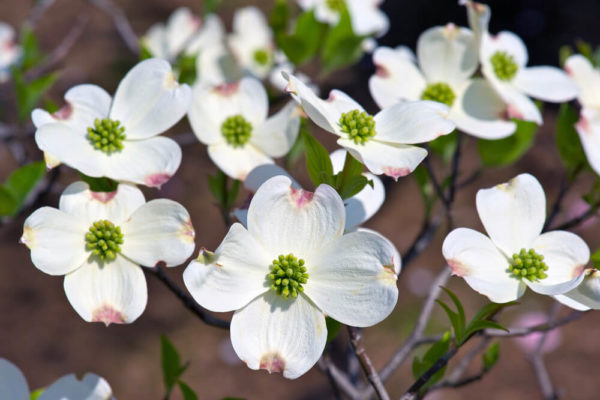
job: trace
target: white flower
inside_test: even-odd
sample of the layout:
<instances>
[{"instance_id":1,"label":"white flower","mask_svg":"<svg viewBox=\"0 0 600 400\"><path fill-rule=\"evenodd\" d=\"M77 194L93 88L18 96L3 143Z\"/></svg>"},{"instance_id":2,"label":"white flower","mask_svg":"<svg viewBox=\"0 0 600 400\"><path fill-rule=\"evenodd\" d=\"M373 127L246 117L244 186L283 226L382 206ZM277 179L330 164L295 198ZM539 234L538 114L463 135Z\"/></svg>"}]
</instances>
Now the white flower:
<instances>
[{"instance_id":1,"label":"white flower","mask_svg":"<svg viewBox=\"0 0 600 400\"><path fill-rule=\"evenodd\" d=\"M181 54L196 54L205 49L219 44L223 41L224 33L224 27L219 17L213 14L207 16L203 24L198 16L193 15L188 8L181 7L175 10L169 18L166 24L158 23L152 26L141 40L142 44L146 47L153 57L162 58L169 61L173 61Z\"/></svg>"},{"instance_id":2,"label":"white flower","mask_svg":"<svg viewBox=\"0 0 600 400\"><path fill-rule=\"evenodd\" d=\"M582 107L580 113L580 118L575 127L579 135L584 150L589 163L596 173L600 175L600 70L594 67L588 59L580 55L573 55L566 60L565 67L566 72L571 76L578 86L580 91L578 99Z\"/></svg>"},{"instance_id":3,"label":"white flower","mask_svg":"<svg viewBox=\"0 0 600 400\"><path fill-rule=\"evenodd\" d=\"M232 178L244 180L247 174L256 166L273 162L273 158L284 156L294 143L298 134L300 122L296 104L292 101L272 117L268 117L268 100L266 91L260 82L253 78L244 78L239 82L212 87L196 86L193 93L193 101L188 117L193 130L200 141L208 146L209 157L220 169Z\"/></svg>"},{"instance_id":4,"label":"white flower","mask_svg":"<svg viewBox=\"0 0 600 400\"><path fill-rule=\"evenodd\" d=\"M372 56L378 72L370 78L369 85L372 96L381 108L388 107L400 101L434 100L450 106L448 118L455 123L458 129L475 136L487 139L498 139L512 134L516 128L516 123L501 118L506 112L505 103L486 80L472 77L479 64L475 37L469 29L457 27L451 23L443 27L433 27L421 34L417 43L418 67L407 53L406 48L401 47L397 49L379 47Z\"/></svg>"},{"instance_id":5,"label":"white flower","mask_svg":"<svg viewBox=\"0 0 600 400\"><path fill-rule=\"evenodd\" d=\"M518 36L511 32L503 31L495 35L491 35L487 32L483 32L481 40L480 57L483 74L497 91L507 104L508 116L523 120L542 124L542 116L536 105L528 96L548 102L563 102L571 100L577 96L578 90L573 80L559 68L550 66L527 67L528 53L524 43Z\"/></svg>"},{"instance_id":6,"label":"white flower","mask_svg":"<svg viewBox=\"0 0 600 400\"><path fill-rule=\"evenodd\" d=\"M215 253L192 262L184 272L184 282L196 301L207 309L218 312L235 311L231 324L231 340L237 355L252 369L265 369L271 372L282 372L286 378L297 378L309 370L321 355L325 345L327 334L325 315L345 324L362 327L374 325L388 316L394 308L398 296L393 247L379 236L368 232L355 232L344 235L345 213L342 200L332 187L323 184L313 193L294 188L290 179L283 176L276 176L262 185L253 198L249 208L247 229L237 223L233 225ZM286 264L291 273L287 274L280 267Z\"/></svg>"},{"instance_id":7,"label":"white flower","mask_svg":"<svg viewBox=\"0 0 600 400\"><path fill-rule=\"evenodd\" d=\"M150 59L138 63L121 81L114 98L101 88L94 85L79 85L69 90L66 95L67 106L53 116L42 110L34 110L31 116L38 128L34 137L40 149L62 162L92 177L106 177L116 180L157 187L168 181L181 163L181 150L177 143L171 139L157 136L171 127L185 115L191 102L191 89L186 85L180 85L175 81L169 63L161 59Z\"/></svg>"},{"instance_id":8,"label":"white flower","mask_svg":"<svg viewBox=\"0 0 600 400\"><path fill-rule=\"evenodd\" d=\"M139 317L146 306L147 292L145 277L140 265L151 267L162 261L168 266L175 266L184 262L194 251L194 232L189 215L179 203L165 199L152 200L146 204L142 191L133 186L121 183L114 193L91 192L85 182L76 182L67 187L60 198L59 209L43 206L26 219L21 240L31 251L32 262L41 271L51 275L65 275L64 287L68 300L80 316L87 322L130 323Z\"/></svg>"},{"instance_id":9,"label":"white flower","mask_svg":"<svg viewBox=\"0 0 600 400\"><path fill-rule=\"evenodd\" d=\"M488 189L479 190L476 199L477 211L489 237L469 228L459 228L452 231L444 240L442 252L454 274L463 278L475 290L486 296L493 302L502 303L515 300L521 296L527 287L540 294L553 295L565 293L577 286L584 278L583 270L590 257L589 248L580 237L570 232L562 231L554 231L542 233L546 211L546 201L543 189L535 177L528 174L521 174L510 181Z\"/></svg>"},{"instance_id":10,"label":"white flower","mask_svg":"<svg viewBox=\"0 0 600 400\"><path fill-rule=\"evenodd\" d=\"M0 22L0 83L7 81L10 76L10 67L17 61L21 54L21 48L15 42L15 30L8 24Z\"/></svg>"},{"instance_id":11,"label":"white flower","mask_svg":"<svg viewBox=\"0 0 600 400\"><path fill-rule=\"evenodd\" d=\"M275 88L282 92L284 92L288 82L283 73L290 75L295 73L295 65L289 61L283 52L279 51L275 55L275 64L269 74L269 83ZM315 84L311 83L310 77L299 71L296 71L296 77L306 84L317 94L319 93L319 87Z\"/></svg>"},{"instance_id":12,"label":"white flower","mask_svg":"<svg viewBox=\"0 0 600 400\"><path fill-rule=\"evenodd\" d=\"M554 296L557 301L574 309L582 311L586 311L592 309L600 309L600 271L596 269L586 269L583 280L577 287L566 293Z\"/></svg>"},{"instance_id":13,"label":"white flower","mask_svg":"<svg viewBox=\"0 0 600 400\"><path fill-rule=\"evenodd\" d=\"M76 378L74 374L64 376L56 381L43 391L36 400L108 400L113 399L112 394L112 390L107 382L103 378L91 373L85 374L81 381ZM21 371L13 364L4 358L0 358L0 399L11 400L30 400L30 390L25 377Z\"/></svg>"},{"instance_id":14,"label":"white flower","mask_svg":"<svg viewBox=\"0 0 600 400\"><path fill-rule=\"evenodd\" d=\"M228 40L229 47L241 68L249 72L257 78L262 79L268 75L274 63L275 47L273 33L261 11L255 7L251 6L239 9L235 12L233 20L233 33L229 35Z\"/></svg>"},{"instance_id":15,"label":"white flower","mask_svg":"<svg viewBox=\"0 0 600 400\"><path fill-rule=\"evenodd\" d=\"M449 111L448 107L440 103L428 101L395 104L382 110L374 116L367 114L360 104L341 91L333 90L326 101L321 99L296 77L286 75L289 81L287 90L301 104L309 118L323 129L339 136L337 143L348 151L368 168L370 172L376 175L384 174L397 179L412 172L427 155L427 150L411 144L427 142L454 130L455 125L446 118Z\"/></svg>"},{"instance_id":16,"label":"white flower","mask_svg":"<svg viewBox=\"0 0 600 400\"><path fill-rule=\"evenodd\" d=\"M350 16L354 33L359 36L374 34L379 37L384 35L389 28L389 20L386 14L379 9L380 5L384 0L298 0L298 4L305 10L310 10L314 9L316 20L332 25L337 25L340 19L340 12L347 8Z\"/></svg>"}]
</instances>

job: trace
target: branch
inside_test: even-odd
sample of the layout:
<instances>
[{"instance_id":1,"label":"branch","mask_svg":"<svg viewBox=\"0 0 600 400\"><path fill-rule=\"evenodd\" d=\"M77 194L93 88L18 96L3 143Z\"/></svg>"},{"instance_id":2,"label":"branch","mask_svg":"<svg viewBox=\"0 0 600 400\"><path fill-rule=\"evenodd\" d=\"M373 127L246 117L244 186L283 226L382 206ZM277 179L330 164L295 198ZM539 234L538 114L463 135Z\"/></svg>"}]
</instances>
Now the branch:
<instances>
[{"instance_id":1,"label":"branch","mask_svg":"<svg viewBox=\"0 0 600 400\"><path fill-rule=\"evenodd\" d=\"M347 375L335 366L328 355L323 355L318 363L319 368L327 375L337 400L338 396L340 390L342 390L346 395L352 399L358 399L360 394L358 391L349 379Z\"/></svg>"},{"instance_id":2,"label":"branch","mask_svg":"<svg viewBox=\"0 0 600 400\"><path fill-rule=\"evenodd\" d=\"M555 321L551 321L541 324L525 328L516 328L512 329L508 332L502 331L501 330L487 329L484 331L484 335L490 337L511 337L526 336L533 333L540 332L546 332L567 324L580 318L589 311L574 311L564 317Z\"/></svg>"},{"instance_id":3,"label":"branch","mask_svg":"<svg viewBox=\"0 0 600 400\"><path fill-rule=\"evenodd\" d=\"M424 251L435 235L435 233L439 227L441 223L439 218L426 218L419 233L417 235L412 244L405 253L404 257L402 259L404 268L415 258Z\"/></svg>"},{"instance_id":4,"label":"branch","mask_svg":"<svg viewBox=\"0 0 600 400\"><path fill-rule=\"evenodd\" d=\"M443 356L437 360L435 364L431 367L415 381L407 391L402 397L401 400L411 400L415 399L421 389L429 380L429 379L445 366L446 366L449 361L458 351L459 347L453 347ZM466 341L461 344L463 346Z\"/></svg>"},{"instance_id":5,"label":"branch","mask_svg":"<svg viewBox=\"0 0 600 400\"><path fill-rule=\"evenodd\" d=\"M557 198L547 219L543 227L543 231L547 231L558 214L561 208L564 199L566 194L570 190L570 185L567 181L563 179L559 191Z\"/></svg>"},{"instance_id":6,"label":"branch","mask_svg":"<svg viewBox=\"0 0 600 400\"><path fill-rule=\"evenodd\" d=\"M227 321L217 318L206 312L206 310L197 304L194 299L187 294L180 288L167 276L162 268L158 264L157 266L144 268L145 271L152 274L160 280L183 304L183 305L197 316L205 323L209 325L225 329L229 329L230 323Z\"/></svg>"},{"instance_id":7,"label":"branch","mask_svg":"<svg viewBox=\"0 0 600 400\"><path fill-rule=\"evenodd\" d=\"M363 370L375 392L380 400L390 400L389 394L387 392L380 377L361 343L361 335L358 329L349 326L348 331L350 338L350 342L355 354L359 361Z\"/></svg>"},{"instance_id":8,"label":"branch","mask_svg":"<svg viewBox=\"0 0 600 400\"><path fill-rule=\"evenodd\" d=\"M597 205L595 206L591 206L587 211L580 215L562 224L555 228L555 230L567 230L573 228L578 225L582 223L588 219L596 215L598 207Z\"/></svg>"},{"instance_id":9,"label":"branch","mask_svg":"<svg viewBox=\"0 0 600 400\"><path fill-rule=\"evenodd\" d=\"M140 48L137 36L133 30L124 12L111 0L88 0L91 4L100 9L111 17L118 32L126 45L134 54L138 55L140 52Z\"/></svg>"},{"instance_id":10,"label":"branch","mask_svg":"<svg viewBox=\"0 0 600 400\"><path fill-rule=\"evenodd\" d=\"M55 0L39 0L32 9L25 23L26 24L33 28L35 27L37 23L45 13L55 2Z\"/></svg>"}]
</instances>

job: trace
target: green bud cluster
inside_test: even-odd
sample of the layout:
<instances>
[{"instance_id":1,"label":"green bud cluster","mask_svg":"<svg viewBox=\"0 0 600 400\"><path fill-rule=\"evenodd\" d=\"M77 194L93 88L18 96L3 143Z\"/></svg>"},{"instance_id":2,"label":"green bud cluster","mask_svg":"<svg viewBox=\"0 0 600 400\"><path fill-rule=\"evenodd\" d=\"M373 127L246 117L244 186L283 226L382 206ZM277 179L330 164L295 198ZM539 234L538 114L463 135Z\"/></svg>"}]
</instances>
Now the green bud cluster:
<instances>
[{"instance_id":1,"label":"green bud cluster","mask_svg":"<svg viewBox=\"0 0 600 400\"><path fill-rule=\"evenodd\" d=\"M496 51L490 59L494 72L498 79L505 81L508 81L514 78L518 70L518 66L514 59L514 57L506 52L502 51Z\"/></svg>"},{"instance_id":2,"label":"green bud cluster","mask_svg":"<svg viewBox=\"0 0 600 400\"><path fill-rule=\"evenodd\" d=\"M348 134L351 140L352 140L357 144L364 144L372 137L376 135L375 122L372 116L363 111L355 110L342 114L340 118L339 123L343 132Z\"/></svg>"},{"instance_id":3,"label":"green bud cluster","mask_svg":"<svg viewBox=\"0 0 600 400\"><path fill-rule=\"evenodd\" d=\"M331 10L339 12L341 12L345 9L346 5L345 4L345 0L326 0L325 2L327 7Z\"/></svg>"},{"instance_id":4,"label":"green bud cluster","mask_svg":"<svg viewBox=\"0 0 600 400\"><path fill-rule=\"evenodd\" d=\"M290 297L295 298L304 290L302 285L306 283L309 276L303 259L298 259L292 254L281 255L270 264L270 271L267 277L273 290L286 299Z\"/></svg>"},{"instance_id":5,"label":"green bud cluster","mask_svg":"<svg viewBox=\"0 0 600 400\"><path fill-rule=\"evenodd\" d=\"M527 251L523 248L519 253L514 253L510 262L509 271L517 278L525 278L532 282L544 279L548 276L544 271L548 270L548 267L544 261L544 256L537 253L532 248Z\"/></svg>"},{"instance_id":6,"label":"green bud cluster","mask_svg":"<svg viewBox=\"0 0 600 400\"><path fill-rule=\"evenodd\" d=\"M87 137L94 148L108 154L115 152L121 151L123 147L122 141L125 140L126 135L124 134L125 128L121 126L119 121L108 119L96 119L94 123L94 127L89 127Z\"/></svg>"},{"instance_id":7,"label":"green bud cluster","mask_svg":"<svg viewBox=\"0 0 600 400\"><path fill-rule=\"evenodd\" d=\"M102 261L109 262L116 258L116 254L120 252L120 245L123 244L123 235L120 228L107 220L100 220L93 223L85 237L86 245L86 249L92 253L92 255L99 257Z\"/></svg>"},{"instance_id":8,"label":"green bud cluster","mask_svg":"<svg viewBox=\"0 0 600 400\"><path fill-rule=\"evenodd\" d=\"M228 144L234 147L243 147L247 143L251 136L253 128L252 124L246 120L243 116L238 114L227 118L223 123L221 127L221 131Z\"/></svg>"},{"instance_id":9,"label":"green bud cluster","mask_svg":"<svg viewBox=\"0 0 600 400\"><path fill-rule=\"evenodd\" d=\"M270 60L270 56L267 50L263 49L257 49L253 54L253 58L256 63L262 66L266 66L269 62Z\"/></svg>"},{"instance_id":10,"label":"green bud cluster","mask_svg":"<svg viewBox=\"0 0 600 400\"><path fill-rule=\"evenodd\" d=\"M429 100L438 102L444 104L448 106L452 106L454 102L456 97L453 91L449 85L442 82L437 83L429 84L423 92L421 96L421 100Z\"/></svg>"}]
</instances>

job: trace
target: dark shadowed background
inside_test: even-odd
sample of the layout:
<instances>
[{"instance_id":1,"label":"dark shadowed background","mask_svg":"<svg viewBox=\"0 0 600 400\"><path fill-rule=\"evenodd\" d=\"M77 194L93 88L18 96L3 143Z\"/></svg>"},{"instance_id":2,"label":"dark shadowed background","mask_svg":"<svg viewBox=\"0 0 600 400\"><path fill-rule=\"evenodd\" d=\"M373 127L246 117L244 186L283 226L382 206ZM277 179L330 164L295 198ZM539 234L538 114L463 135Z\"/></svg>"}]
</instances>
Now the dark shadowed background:
<instances>
[{"instance_id":1,"label":"dark shadowed background","mask_svg":"<svg viewBox=\"0 0 600 400\"><path fill-rule=\"evenodd\" d=\"M22 368L32 388L43 387L65 373L92 371L108 379L118 399L160 399L164 395L160 367L159 334L167 334L191 365L183 378L204 400L232 396L254 399L327 399L333 397L326 377L316 368L295 381L248 369L237 360L228 340L228 332L204 325L189 312L153 277L148 275L149 299L145 313L132 325L112 326L85 323L71 308L63 292L62 278L45 275L32 265L27 248L18 244L24 218L31 213L32 208L0 227L0 354ZM96 83L112 93L123 75L137 60L127 49L107 16L83 0L56 0L35 29L44 50L51 52L82 14L89 17L84 33L60 65L61 77L50 93L53 100L61 105L63 92L79 83ZM600 2L579 0L563 1L554 0L506 1L489 1L492 8L491 32L511 29L524 39L530 51L530 64L558 64L558 48L581 38L598 45ZM400 297L396 310L383 324L364 330L365 347L379 369L410 332L431 279L444 265L440 246L446 232L441 228L426 251L404 269L399 278ZM597 376L600 371L600 315L589 312L582 320L561 329L562 346L545 357L552 379L566 399L598 399ZM508 180L520 172L529 172L540 178L551 204L564 176L555 146L553 125L556 107L546 106L544 116L545 123L536 136L536 142L526 156L512 167L487 170L459 193L454 210L455 224L482 230L474 208L475 190ZM183 162L176 176L159 191L143 189L149 198L162 197L178 200L190 211L197 235L197 247L216 248L226 231L206 185L206 175L216 172L200 142L184 146ZM430 399L541 399L533 370L513 340L502 340L499 364L482 380L459 390L435 392ZM451 22L466 26L465 10L453 0L387 0L382 7L389 16L393 27L379 43L393 46L404 44L414 48L419 33L432 26ZM421 227L423 208L418 189L411 176L394 183L386 180L387 201L379 213L365 225L389 237L403 254ZM178 6L187 6L198 12L202 9L199 1L169 0L117 0L139 36L155 22L164 21ZM374 70L368 56L355 67L325 80L323 93L336 86L373 109L366 81ZM503 313L502 322L509 326L525 311L549 312L551 299L527 293L521 300L522 305ZM27 18L33 2L25 0L0 0L0 19L18 27ZM569 196L557 223L586 210L577 194L588 187L593 178L587 173ZM486 299L473 291L460 279L452 278L448 286L457 292L471 315ZM387 385L393 398L398 398L413 381L409 363L394 374ZM12 86L8 84L0 86L1 121L15 123ZM63 166L55 189L43 199L43 204L57 206L61 190L78 176L70 169ZM463 179L479 166L475 140L467 139L461 169ZM219 12L229 27L234 8L255 3L268 11L270 0L243 1L225 0ZM576 229L594 251L600 243L597 219ZM4 180L18 165L5 145L0 143L0 180ZM438 309L427 331L439 334L448 324ZM30 160L42 159L32 139L22 136ZM169 132L169 136L191 131L185 119ZM170 276L183 286L181 276L185 266L169 269ZM317 137L333 149L333 138L315 130ZM301 161L294 172L308 185ZM439 174L448 168L436 160Z\"/></svg>"}]
</instances>

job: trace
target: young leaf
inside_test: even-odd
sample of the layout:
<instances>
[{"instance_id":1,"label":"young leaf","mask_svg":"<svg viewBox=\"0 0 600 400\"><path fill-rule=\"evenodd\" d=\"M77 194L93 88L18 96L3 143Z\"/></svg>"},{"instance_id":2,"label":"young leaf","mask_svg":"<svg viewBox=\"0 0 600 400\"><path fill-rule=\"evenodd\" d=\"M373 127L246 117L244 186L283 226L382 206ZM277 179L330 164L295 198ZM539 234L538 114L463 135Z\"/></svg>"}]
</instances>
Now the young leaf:
<instances>
[{"instance_id":1,"label":"young leaf","mask_svg":"<svg viewBox=\"0 0 600 400\"><path fill-rule=\"evenodd\" d=\"M26 82L24 75L20 70L13 69L13 78L15 86L18 110L18 118L19 122L24 122L28 117L33 109L38 103L43 95L55 82L58 78L58 74L54 73L47 74L35 79L30 82Z\"/></svg>"},{"instance_id":2,"label":"young leaf","mask_svg":"<svg viewBox=\"0 0 600 400\"><path fill-rule=\"evenodd\" d=\"M416 356L413 360L412 368L413 376L417 379L430 369L437 361L447 353L450 347L450 342L451 336L450 332L446 332L440 340L432 345L422 358ZM443 376L447 367L444 366L430 378L424 386L422 390L425 390L439 381Z\"/></svg>"},{"instance_id":3,"label":"young leaf","mask_svg":"<svg viewBox=\"0 0 600 400\"><path fill-rule=\"evenodd\" d=\"M574 127L577 122L579 117L575 110L567 103L561 104L556 124L556 134L555 138L557 147L562 161L566 168L573 170L588 163L577 132Z\"/></svg>"},{"instance_id":4,"label":"young leaf","mask_svg":"<svg viewBox=\"0 0 600 400\"><path fill-rule=\"evenodd\" d=\"M28 164L14 171L8 178L3 186L4 190L8 192L15 201L14 206L15 207L10 214L14 214L19 211L27 196L45 174L45 163L41 161Z\"/></svg>"},{"instance_id":5,"label":"young leaf","mask_svg":"<svg viewBox=\"0 0 600 400\"><path fill-rule=\"evenodd\" d=\"M182 381L180 380L177 382L183 396L183 400L198 400L198 398L195 392L186 384Z\"/></svg>"},{"instance_id":6,"label":"young leaf","mask_svg":"<svg viewBox=\"0 0 600 400\"><path fill-rule=\"evenodd\" d=\"M352 64L360 58L363 52L362 47L362 43L365 37L356 36L353 30L350 15L347 9L341 12L339 24L331 29L325 38L325 40L321 56L325 74L337 69Z\"/></svg>"},{"instance_id":7,"label":"young leaf","mask_svg":"<svg viewBox=\"0 0 600 400\"><path fill-rule=\"evenodd\" d=\"M21 70L25 71L35 66L43 60L44 55L40 49L37 38L30 25L24 24L21 33L20 38L20 43L22 51L21 62Z\"/></svg>"},{"instance_id":8,"label":"young leaf","mask_svg":"<svg viewBox=\"0 0 600 400\"><path fill-rule=\"evenodd\" d=\"M227 210L231 209L231 208L234 204L237 198L239 191L241 181L234 179L231 184L231 186L227 192L227 200L225 205Z\"/></svg>"},{"instance_id":9,"label":"young leaf","mask_svg":"<svg viewBox=\"0 0 600 400\"><path fill-rule=\"evenodd\" d=\"M18 209L18 205L15 198L13 196L3 185L0 185L0 216L14 215L14 211Z\"/></svg>"},{"instance_id":10,"label":"young leaf","mask_svg":"<svg viewBox=\"0 0 600 400\"><path fill-rule=\"evenodd\" d=\"M286 35L284 31L280 31L280 34L276 36L276 41L278 45L284 52L290 61L296 65L300 65L308 61L313 58L322 42L323 34L325 30L325 25L316 20L313 10L304 13L297 19L295 29L293 35Z\"/></svg>"},{"instance_id":11,"label":"young leaf","mask_svg":"<svg viewBox=\"0 0 600 400\"><path fill-rule=\"evenodd\" d=\"M478 151L483 164L488 167L502 166L510 164L521 158L527 151L533 143L537 129L537 125L532 122L518 120L514 120L517 125L515 133L507 138L496 140L490 140L478 139Z\"/></svg>"},{"instance_id":12,"label":"young leaf","mask_svg":"<svg viewBox=\"0 0 600 400\"><path fill-rule=\"evenodd\" d=\"M335 176L335 186L337 191L344 200L349 198L360 192L368 183L368 179L362 174L363 167L361 163L358 161L348 152L346 155L344 165L342 171Z\"/></svg>"},{"instance_id":13,"label":"young leaf","mask_svg":"<svg viewBox=\"0 0 600 400\"><path fill-rule=\"evenodd\" d=\"M326 343L327 342L328 343L332 341L339 334L341 327L341 323L329 317L326 317L327 337Z\"/></svg>"},{"instance_id":14,"label":"young leaf","mask_svg":"<svg viewBox=\"0 0 600 400\"><path fill-rule=\"evenodd\" d=\"M304 136L304 143L306 159L306 164L309 175L316 187L322 183L328 184L333 186L334 181L333 178L333 168L329 154L325 148L310 134L306 133Z\"/></svg>"},{"instance_id":15,"label":"young leaf","mask_svg":"<svg viewBox=\"0 0 600 400\"><path fill-rule=\"evenodd\" d=\"M162 335L160 336L161 344L161 354L163 375L163 379L165 384L167 395L170 394L174 386L183 372L184 372L188 365L181 365L180 357L176 349L166 336Z\"/></svg>"},{"instance_id":16,"label":"young leaf","mask_svg":"<svg viewBox=\"0 0 600 400\"><path fill-rule=\"evenodd\" d=\"M461 326L460 321L458 314L450 309L449 306L440 300L435 300L443 309L446 313L451 323L456 339L458 343L462 342L462 333L464 330L464 326Z\"/></svg>"},{"instance_id":17,"label":"young leaf","mask_svg":"<svg viewBox=\"0 0 600 400\"><path fill-rule=\"evenodd\" d=\"M289 16L289 7L286 0L276 0L272 10L269 16L269 23L276 37L281 34L285 33Z\"/></svg>"},{"instance_id":18,"label":"young leaf","mask_svg":"<svg viewBox=\"0 0 600 400\"><path fill-rule=\"evenodd\" d=\"M493 342L483 354L482 359L485 371L489 371L497 362L499 358L499 342L495 341L497 342Z\"/></svg>"},{"instance_id":19,"label":"young leaf","mask_svg":"<svg viewBox=\"0 0 600 400\"><path fill-rule=\"evenodd\" d=\"M197 56L193 55L181 55L177 60L175 66L179 71L179 82L191 85L195 82L197 77L196 60Z\"/></svg>"},{"instance_id":20,"label":"young leaf","mask_svg":"<svg viewBox=\"0 0 600 400\"><path fill-rule=\"evenodd\" d=\"M594 268L600 270L600 248L598 248L591 256L591 261ZM1 200L0 203L1 205Z\"/></svg>"},{"instance_id":21,"label":"young leaf","mask_svg":"<svg viewBox=\"0 0 600 400\"><path fill-rule=\"evenodd\" d=\"M217 174L214 176L211 175L207 176L209 189L218 203L218 205L222 207L225 203L226 199L226 182L227 176L220 170L218 170Z\"/></svg>"},{"instance_id":22,"label":"young leaf","mask_svg":"<svg viewBox=\"0 0 600 400\"><path fill-rule=\"evenodd\" d=\"M88 176L80 172L79 174L82 180L88 184L91 191L96 192L112 192L116 191L118 186L118 182L105 177L100 178L96 178Z\"/></svg>"},{"instance_id":23,"label":"young leaf","mask_svg":"<svg viewBox=\"0 0 600 400\"><path fill-rule=\"evenodd\" d=\"M493 317L497 313L504 308L520 304L515 301L505 303L489 303L480 308L476 314L473 318L472 321L482 320L486 320Z\"/></svg>"},{"instance_id":24,"label":"young leaf","mask_svg":"<svg viewBox=\"0 0 600 400\"><path fill-rule=\"evenodd\" d=\"M470 323L465 330L463 340L459 344L459 345L466 341L469 337L478 332L485 329L495 329L502 330L508 332L508 329L497 323L492 321L486 320L475 320Z\"/></svg>"}]
</instances>

